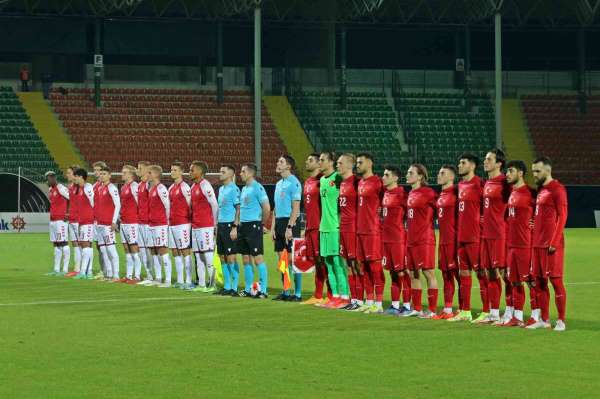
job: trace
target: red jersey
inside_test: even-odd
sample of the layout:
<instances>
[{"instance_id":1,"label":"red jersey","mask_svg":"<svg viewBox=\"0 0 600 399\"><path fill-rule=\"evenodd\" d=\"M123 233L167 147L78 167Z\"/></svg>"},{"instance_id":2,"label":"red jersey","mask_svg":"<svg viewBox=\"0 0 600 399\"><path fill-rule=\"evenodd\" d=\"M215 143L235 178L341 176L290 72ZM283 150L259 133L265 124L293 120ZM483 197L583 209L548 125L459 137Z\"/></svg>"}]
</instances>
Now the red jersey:
<instances>
[{"instance_id":1,"label":"red jersey","mask_svg":"<svg viewBox=\"0 0 600 399\"><path fill-rule=\"evenodd\" d=\"M457 232L456 228L457 218L457 190L456 186L451 186L441 191L436 203L437 211L437 216L439 228L439 241L440 245L456 245L457 239Z\"/></svg>"},{"instance_id":2,"label":"red jersey","mask_svg":"<svg viewBox=\"0 0 600 399\"><path fill-rule=\"evenodd\" d=\"M505 221L506 215L506 208L510 191L510 187L507 182L505 175L501 174L499 176L489 179L485 182L483 193L483 212L482 237L488 239L495 239L506 240L506 225Z\"/></svg>"},{"instance_id":3,"label":"red jersey","mask_svg":"<svg viewBox=\"0 0 600 399\"><path fill-rule=\"evenodd\" d=\"M552 181L539 189L536 200L535 215L533 237L533 246L540 248L547 248L551 246L555 248L560 248L564 247L564 238L563 234L568 212L567 201L567 196L565 187L556 180Z\"/></svg>"},{"instance_id":4,"label":"red jersey","mask_svg":"<svg viewBox=\"0 0 600 399\"><path fill-rule=\"evenodd\" d=\"M64 220L67 214L67 210L69 202L69 191L63 184L58 183L54 186L49 188L50 216L51 221L60 221Z\"/></svg>"},{"instance_id":5,"label":"red jersey","mask_svg":"<svg viewBox=\"0 0 600 399\"><path fill-rule=\"evenodd\" d=\"M93 224L94 220L94 191L93 186L89 183L85 183L83 187L79 187L75 195L74 201L77 205L78 211L78 221L79 225L88 225Z\"/></svg>"},{"instance_id":6,"label":"red jersey","mask_svg":"<svg viewBox=\"0 0 600 399\"><path fill-rule=\"evenodd\" d=\"M202 181L193 184L191 190L191 196L192 228L199 228L214 227L217 219L218 209L218 204L215 193L211 185L207 180L203 179Z\"/></svg>"},{"instance_id":7,"label":"red jersey","mask_svg":"<svg viewBox=\"0 0 600 399\"><path fill-rule=\"evenodd\" d=\"M383 190L383 185L380 177L374 175L366 179L360 179L358 186L358 199L357 224L357 233L370 235L375 234L381 234L381 221L378 212L382 198Z\"/></svg>"},{"instance_id":8,"label":"red jersey","mask_svg":"<svg viewBox=\"0 0 600 399\"><path fill-rule=\"evenodd\" d=\"M148 208L149 204L149 186L148 182L143 182L143 181L138 184L137 188L138 192L137 191L138 205L138 224L148 224L149 218L149 212Z\"/></svg>"},{"instance_id":9,"label":"red jersey","mask_svg":"<svg viewBox=\"0 0 600 399\"><path fill-rule=\"evenodd\" d=\"M357 196L357 192L358 178L354 175L352 175L341 182L339 196L340 218L340 232L349 232L351 233L356 232Z\"/></svg>"},{"instance_id":10,"label":"red jersey","mask_svg":"<svg viewBox=\"0 0 600 399\"><path fill-rule=\"evenodd\" d=\"M121 209L121 213L120 217L121 223L128 224L138 224L138 182L133 181L125 184L121 188L120 193Z\"/></svg>"},{"instance_id":11,"label":"red jersey","mask_svg":"<svg viewBox=\"0 0 600 399\"><path fill-rule=\"evenodd\" d=\"M191 223L191 191L189 185L183 181L179 183L175 183L170 186L168 191L170 204L169 225L174 226Z\"/></svg>"},{"instance_id":12,"label":"red jersey","mask_svg":"<svg viewBox=\"0 0 600 399\"><path fill-rule=\"evenodd\" d=\"M458 243L480 242L480 237L481 202L482 200L482 184L481 180L478 176L474 176L470 181L460 181L458 185L458 222L457 226L458 236Z\"/></svg>"},{"instance_id":13,"label":"red jersey","mask_svg":"<svg viewBox=\"0 0 600 399\"><path fill-rule=\"evenodd\" d=\"M533 216L534 198L531 190L526 184L521 187L517 188L513 186L512 191L508 203L508 216L507 220L508 230L507 237L508 243L508 247L515 248L531 248L532 237L532 233L530 225Z\"/></svg>"},{"instance_id":14,"label":"red jersey","mask_svg":"<svg viewBox=\"0 0 600 399\"><path fill-rule=\"evenodd\" d=\"M68 218L69 223L77 223L79 218L78 211L78 202L73 200L77 194L78 188L77 184L71 183L68 188L69 195Z\"/></svg>"},{"instance_id":15,"label":"red jersey","mask_svg":"<svg viewBox=\"0 0 600 399\"><path fill-rule=\"evenodd\" d=\"M435 210L436 194L434 190L428 186L424 186L411 190L408 196L407 205L407 246L412 247L426 244L429 245L435 245L435 235L433 225L433 219Z\"/></svg>"},{"instance_id":16,"label":"red jersey","mask_svg":"<svg viewBox=\"0 0 600 399\"><path fill-rule=\"evenodd\" d=\"M320 174L315 177L309 177L305 182L303 189L304 206L306 221L305 231L315 230L319 230L321 214L320 199L320 180L321 176Z\"/></svg>"},{"instance_id":17,"label":"red jersey","mask_svg":"<svg viewBox=\"0 0 600 399\"><path fill-rule=\"evenodd\" d=\"M93 184L92 189L93 187L94 197L97 199L98 197L98 190L101 186L101 184L99 180L98 180ZM94 203L94 221L97 222L98 218L98 208L99 204L97 200L96 200Z\"/></svg>"},{"instance_id":18,"label":"red jersey","mask_svg":"<svg viewBox=\"0 0 600 399\"><path fill-rule=\"evenodd\" d=\"M383 216L382 225L382 242L387 243L404 243L406 239L406 232L404 226L404 217L406 209L406 201L404 187L397 187L390 190L385 190L382 202L382 212Z\"/></svg>"},{"instance_id":19,"label":"red jersey","mask_svg":"<svg viewBox=\"0 0 600 399\"><path fill-rule=\"evenodd\" d=\"M97 190L97 197L95 196L96 211L97 223L100 225L110 225L116 223L118 219L120 211L120 201L118 189L111 183L106 185L102 184Z\"/></svg>"},{"instance_id":20,"label":"red jersey","mask_svg":"<svg viewBox=\"0 0 600 399\"><path fill-rule=\"evenodd\" d=\"M150 226L163 226L168 225L168 217L170 210L169 194L165 186L161 183L155 185L149 190L148 213L149 217L148 221Z\"/></svg>"}]
</instances>

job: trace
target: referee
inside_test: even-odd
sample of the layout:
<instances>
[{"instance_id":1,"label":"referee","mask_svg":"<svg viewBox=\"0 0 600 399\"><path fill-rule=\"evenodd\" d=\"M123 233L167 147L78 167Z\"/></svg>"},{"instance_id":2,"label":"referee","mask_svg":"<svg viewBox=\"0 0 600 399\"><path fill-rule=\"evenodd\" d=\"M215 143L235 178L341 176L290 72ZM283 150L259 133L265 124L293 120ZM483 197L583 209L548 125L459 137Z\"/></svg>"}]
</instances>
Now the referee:
<instances>
[{"instance_id":1,"label":"referee","mask_svg":"<svg viewBox=\"0 0 600 399\"><path fill-rule=\"evenodd\" d=\"M301 184L297 177L292 173L295 167L295 161L290 155L282 155L277 162L276 171L282 178L276 183L274 198L274 209L271 230L271 235L274 242L274 248L277 253L279 259L286 248L291 255L292 247L293 237L300 237L300 232L299 225L296 224L299 215L302 190ZM295 291L293 296L287 290L283 290L274 300L297 302L301 302L302 282L302 274L293 272Z\"/></svg>"}]
</instances>

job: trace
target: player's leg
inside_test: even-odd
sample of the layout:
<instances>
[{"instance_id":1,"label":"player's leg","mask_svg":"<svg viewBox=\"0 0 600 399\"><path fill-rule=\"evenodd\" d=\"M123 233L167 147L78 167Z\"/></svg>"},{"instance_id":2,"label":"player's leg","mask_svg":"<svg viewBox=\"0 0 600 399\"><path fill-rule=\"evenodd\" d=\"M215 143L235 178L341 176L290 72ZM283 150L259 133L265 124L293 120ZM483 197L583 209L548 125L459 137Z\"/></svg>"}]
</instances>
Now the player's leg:
<instances>
[{"instance_id":1,"label":"player's leg","mask_svg":"<svg viewBox=\"0 0 600 399\"><path fill-rule=\"evenodd\" d=\"M78 223L68 223L68 230L69 240L72 247L73 252L74 264L74 270L70 273L68 273L68 276L74 276L80 273L81 265L81 249L78 242Z\"/></svg>"},{"instance_id":2,"label":"player's leg","mask_svg":"<svg viewBox=\"0 0 600 399\"><path fill-rule=\"evenodd\" d=\"M102 226L103 233L104 237L104 242L106 249L108 263L106 267L112 269L112 277L113 281L119 280L120 274L120 261L118 252L116 247L115 232L113 231L111 226Z\"/></svg>"},{"instance_id":3,"label":"player's leg","mask_svg":"<svg viewBox=\"0 0 600 399\"><path fill-rule=\"evenodd\" d=\"M564 258L564 248L557 248L555 252L549 255L550 274L549 272L550 281L553 287L555 296L555 304L557 309L558 317L554 330L555 331L561 332L566 330L566 325L565 321L566 313L566 307L567 295L563 280Z\"/></svg>"},{"instance_id":4,"label":"player's leg","mask_svg":"<svg viewBox=\"0 0 600 399\"><path fill-rule=\"evenodd\" d=\"M258 280L260 285L260 292L255 295L255 298L259 299L263 299L267 298L268 294L268 272L267 267L264 261L264 258L262 254L251 257L256 268L259 276Z\"/></svg>"},{"instance_id":5,"label":"player's leg","mask_svg":"<svg viewBox=\"0 0 600 399\"><path fill-rule=\"evenodd\" d=\"M532 266L532 273L535 280L536 303L540 310L540 319L535 323L529 325L525 328L529 329L550 328L549 315L549 295L550 297L548 282L548 248L534 248Z\"/></svg>"},{"instance_id":6,"label":"player's leg","mask_svg":"<svg viewBox=\"0 0 600 399\"><path fill-rule=\"evenodd\" d=\"M471 271L472 269L471 260L469 256L468 244L460 243L458 247L458 256L459 276L460 281L459 288L459 295L461 298L461 309L456 316L453 317L447 320L453 322L464 321L472 321L471 306L471 300L472 278Z\"/></svg>"},{"instance_id":7,"label":"player's leg","mask_svg":"<svg viewBox=\"0 0 600 399\"><path fill-rule=\"evenodd\" d=\"M508 271L508 267L500 269L500 274L501 278L504 283L505 305L505 310L503 316L501 317L501 321L506 321L511 320L514 315L514 308L513 287Z\"/></svg>"},{"instance_id":8,"label":"player's leg","mask_svg":"<svg viewBox=\"0 0 600 399\"><path fill-rule=\"evenodd\" d=\"M489 293L489 285L488 270L491 266L489 247L489 240L483 239L477 252L478 252L479 257L474 263L474 267L478 279L480 295L482 306L482 311L473 321L473 323L487 323L490 310ZM474 247L472 250L472 258L476 257ZM476 246L476 244L472 244L470 246Z\"/></svg>"},{"instance_id":9,"label":"player's leg","mask_svg":"<svg viewBox=\"0 0 600 399\"><path fill-rule=\"evenodd\" d=\"M179 288L184 284L183 267L183 261L181 252L178 246L178 234L180 226L169 226L168 229L169 234L168 243L169 248L173 257L173 262L175 265L176 277L176 281L173 285L174 288Z\"/></svg>"}]
</instances>

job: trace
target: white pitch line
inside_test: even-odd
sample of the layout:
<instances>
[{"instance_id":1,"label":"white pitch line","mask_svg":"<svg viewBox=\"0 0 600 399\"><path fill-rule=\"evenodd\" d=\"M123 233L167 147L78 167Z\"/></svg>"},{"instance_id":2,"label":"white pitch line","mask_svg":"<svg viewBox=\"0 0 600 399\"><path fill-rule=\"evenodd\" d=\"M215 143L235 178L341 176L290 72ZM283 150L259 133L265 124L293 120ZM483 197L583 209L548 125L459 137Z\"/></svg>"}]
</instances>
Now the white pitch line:
<instances>
[{"instance_id":1,"label":"white pitch line","mask_svg":"<svg viewBox=\"0 0 600 399\"><path fill-rule=\"evenodd\" d=\"M100 303L118 302L147 301L178 301L197 300L202 298L200 297L149 297L145 298L123 298L101 299L77 300L54 300L46 301L5 303L0 303L0 306L6 307L11 306L31 306L42 305L65 304L77 304Z\"/></svg>"}]
</instances>

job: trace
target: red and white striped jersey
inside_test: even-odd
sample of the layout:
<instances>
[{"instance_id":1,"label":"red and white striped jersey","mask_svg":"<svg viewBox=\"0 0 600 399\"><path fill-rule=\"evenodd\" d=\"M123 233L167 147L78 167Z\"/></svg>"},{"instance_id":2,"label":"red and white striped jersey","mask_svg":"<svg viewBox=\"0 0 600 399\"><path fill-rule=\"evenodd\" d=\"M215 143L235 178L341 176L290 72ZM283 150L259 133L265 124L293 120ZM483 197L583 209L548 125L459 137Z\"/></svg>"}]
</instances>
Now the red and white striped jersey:
<instances>
[{"instance_id":1,"label":"red and white striped jersey","mask_svg":"<svg viewBox=\"0 0 600 399\"><path fill-rule=\"evenodd\" d=\"M121 212L120 217L121 223L128 224L138 224L138 182L133 181L125 184L121 188L120 192L121 208Z\"/></svg>"},{"instance_id":2,"label":"red and white striped jersey","mask_svg":"<svg viewBox=\"0 0 600 399\"><path fill-rule=\"evenodd\" d=\"M217 219L218 209L218 204L215 193L211 185L207 180L203 179L198 183L193 183L191 190L192 223L192 228L214 227Z\"/></svg>"},{"instance_id":3,"label":"red and white striped jersey","mask_svg":"<svg viewBox=\"0 0 600 399\"><path fill-rule=\"evenodd\" d=\"M170 210L169 194L165 186L161 183L153 186L149 191L149 196L148 211L149 219L148 221L150 226L164 226L168 225L168 217Z\"/></svg>"},{"instance_id":4,"label":"red and white striped jersey","mask_svg":"<svg viewBox=\"0 0 600 399\"><path fill-rule=\"evenodd\" d=\"M120 201L119 192L117 188L114 184L110 183L109 184L100 186L97 191L97 198L95 198L96 208L96 214L98 225L110 225L116 223L118 219L120 211Z\"/></svg>"},{"instance_id":5,"label":"red and white striped jersey","mask_svg":"<svg viewBox=\"0 0 600 399\"><path fill-rule=\"evenodd\" d=\"M183 181L181 182L172 184L169 188L168 192L169 194L170 209L169 218L169 225L174 226L185 224L189 224L191 221L191 191L189 185Z\"/></svg>"},{"instance_id":6,"label":"red and white striped jersey","mask_svg":"<svg viewBox=\"0 0 600 399\"><path fill-rule=\"evenodd\" d=\"M66 216L67 212L68 205L69 199L69 190L62 184L59 183L49 188L50 214L50 220L53 221L64 220Z\"/></svg>"}]
</instances>

